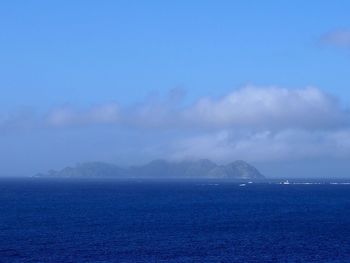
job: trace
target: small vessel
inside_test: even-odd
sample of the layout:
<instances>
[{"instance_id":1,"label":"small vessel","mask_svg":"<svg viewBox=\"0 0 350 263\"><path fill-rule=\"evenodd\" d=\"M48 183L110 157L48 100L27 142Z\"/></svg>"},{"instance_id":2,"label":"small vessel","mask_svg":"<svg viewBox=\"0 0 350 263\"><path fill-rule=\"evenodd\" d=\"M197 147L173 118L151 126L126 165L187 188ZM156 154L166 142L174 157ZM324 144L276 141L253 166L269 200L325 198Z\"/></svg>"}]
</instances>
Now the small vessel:
<instances>
[{"instance_id":1,"label":"small vessel","mask_svg":"<svg viewBox=\"0 0 350 263\"><path fill-rule=\"evenodd\" d=\"M280 184L289 185L291 183L287 180L286 180L282 182L280 182Z\"/></svg>"},{"instance_id":2,"label":"small vessel","mask_svg":"<svg viewBox=\"0 0 350 263\"><path fill-rule=\"evenodd\" d=\"M246 184L241 184L238 186L242 187L247 185Z\"/></svg>"}]
</instances>

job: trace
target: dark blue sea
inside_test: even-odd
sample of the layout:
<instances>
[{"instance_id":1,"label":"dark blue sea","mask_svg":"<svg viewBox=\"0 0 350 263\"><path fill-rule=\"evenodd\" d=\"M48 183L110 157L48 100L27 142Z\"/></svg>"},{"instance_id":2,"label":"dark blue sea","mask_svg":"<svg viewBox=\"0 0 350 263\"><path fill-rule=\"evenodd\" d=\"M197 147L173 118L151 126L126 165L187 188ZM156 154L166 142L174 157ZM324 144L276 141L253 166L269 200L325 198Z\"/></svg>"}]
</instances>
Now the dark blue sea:
<instances>
[{"instance_id":1,"label":"dark blue sea","mask_svg":"<svg viewBox=\"0 0 350 263\"><path fill-rule=\"evenodd\" d=\"M350 262L350 185L298 185L252 184L241 187L236 183L190 182L121 181L113 180L81 180L33 178L29 179L0 179L0 262Z\"/></svg>"}]
</instances>

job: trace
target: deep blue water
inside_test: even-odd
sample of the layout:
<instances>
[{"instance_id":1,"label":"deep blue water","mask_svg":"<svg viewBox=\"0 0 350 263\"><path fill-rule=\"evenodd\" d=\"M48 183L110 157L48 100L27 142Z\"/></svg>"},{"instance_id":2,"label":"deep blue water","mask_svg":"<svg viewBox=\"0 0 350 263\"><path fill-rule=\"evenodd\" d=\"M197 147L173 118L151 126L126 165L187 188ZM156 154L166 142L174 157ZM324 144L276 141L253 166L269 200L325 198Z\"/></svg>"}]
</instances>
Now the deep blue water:
<instances>
[{"instance_id":1,"label":"deep blue water","mask_svg":"<svg viewBox=\"0 0 350 263\"><path fill-rule=\"evenodd\" d=\"M0 180L0 262L350 262L350 185L279 185L257 184L241 187L233 183L223 183L216 185L194 182L133 182L82 180L78 181L31 178L33 179Z\"/></svg>"}]
</instances>

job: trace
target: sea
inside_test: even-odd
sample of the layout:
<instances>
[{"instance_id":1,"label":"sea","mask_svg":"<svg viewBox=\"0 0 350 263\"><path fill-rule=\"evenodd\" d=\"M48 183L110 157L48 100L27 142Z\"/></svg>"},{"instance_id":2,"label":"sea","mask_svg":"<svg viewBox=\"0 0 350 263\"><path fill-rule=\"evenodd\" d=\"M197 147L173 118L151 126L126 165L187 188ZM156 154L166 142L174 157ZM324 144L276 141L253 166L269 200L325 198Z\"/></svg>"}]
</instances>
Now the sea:
<instances>
[{"instance_id":1,"label":"sea","mask_svg":"<svg viewBox=\"0 0 350 263\"><path fill-rule=\"evenodd\" d=\"M10 179L2 178L0 182L0 262L196 262L350 262L350 184L316 184L241 183L214 181L180 181L84 179L56 179L42 178Z\"/></svg>"}]
</instances>

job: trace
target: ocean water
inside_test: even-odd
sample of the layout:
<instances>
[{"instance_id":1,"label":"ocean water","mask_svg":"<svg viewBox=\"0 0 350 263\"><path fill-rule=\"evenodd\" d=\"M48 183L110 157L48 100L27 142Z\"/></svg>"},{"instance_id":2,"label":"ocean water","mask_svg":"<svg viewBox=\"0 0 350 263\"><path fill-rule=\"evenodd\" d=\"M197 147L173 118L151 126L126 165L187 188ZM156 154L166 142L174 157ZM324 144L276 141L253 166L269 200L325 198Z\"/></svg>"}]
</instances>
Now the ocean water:
<instances>
[{"instance_id":1,"label":"ocean water","mask_svg":"<svg viewBox=\"0 0 350 263\"><path fill-rule=\"evenodd\" d=\"M117 181L89 180L65 180L33 178L31 179L0 179L0 262L350 262L350 185L283 185L253 184L242 187L234 183L192 182Z\"/></svg>"}]
</instances>

